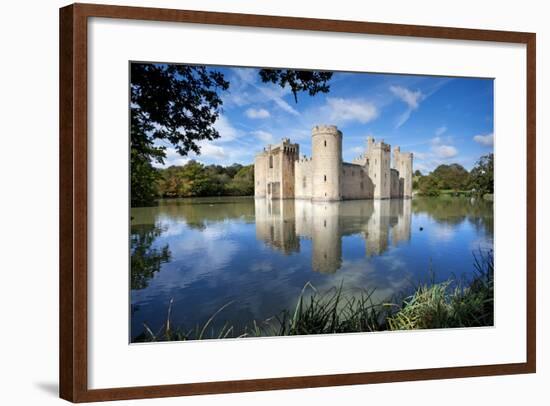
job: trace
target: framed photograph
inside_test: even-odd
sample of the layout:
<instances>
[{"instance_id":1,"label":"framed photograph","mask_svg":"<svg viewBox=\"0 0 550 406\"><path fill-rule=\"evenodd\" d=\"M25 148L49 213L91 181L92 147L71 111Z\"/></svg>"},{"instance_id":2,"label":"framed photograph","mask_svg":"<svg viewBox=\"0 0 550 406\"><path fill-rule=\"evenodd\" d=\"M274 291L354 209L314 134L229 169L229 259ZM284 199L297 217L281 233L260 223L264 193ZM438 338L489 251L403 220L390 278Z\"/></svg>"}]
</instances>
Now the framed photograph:
<instances>
[{"instance_id":1,"label":"framed photograph","mask_svg":"<svg viewBox=\"0 0 550 406\"><path fill-rule=\"evenodd\" d=\"M99 5L75 4L60 9L60 397L75 402L82 402L528 373L536 371L535 280L535 33L528 33Z\"/></svg>"}]
</instances>

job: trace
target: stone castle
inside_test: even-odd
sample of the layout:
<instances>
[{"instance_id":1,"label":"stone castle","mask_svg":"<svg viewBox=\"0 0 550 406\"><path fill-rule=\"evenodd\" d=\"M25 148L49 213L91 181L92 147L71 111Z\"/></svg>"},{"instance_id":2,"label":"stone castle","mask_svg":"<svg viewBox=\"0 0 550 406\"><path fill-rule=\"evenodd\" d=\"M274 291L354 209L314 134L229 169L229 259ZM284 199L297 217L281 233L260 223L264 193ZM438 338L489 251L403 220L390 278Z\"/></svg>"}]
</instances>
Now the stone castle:
<instances>
[{"instance_id":1,"label":"stone castle","mask_svg":"<svg viewBox=\"0 0 550 406\"><path fill-rule=\"evenodd\" d=\"M287 138L277 145L268 145L256 156L254 165L255 185L255 197L273 199L310 199L314 201L335 201L357 199L375 199L408 198L412 197L413 154L401 151L395 146L391 160L391 146L382 141L377 142L369 135L365 153L354 159L352 163L342 162L342 132L334 125L318 125L312 129L312 158L299 157L299 144L293 144Z\"/></svg>"}]
</instances>

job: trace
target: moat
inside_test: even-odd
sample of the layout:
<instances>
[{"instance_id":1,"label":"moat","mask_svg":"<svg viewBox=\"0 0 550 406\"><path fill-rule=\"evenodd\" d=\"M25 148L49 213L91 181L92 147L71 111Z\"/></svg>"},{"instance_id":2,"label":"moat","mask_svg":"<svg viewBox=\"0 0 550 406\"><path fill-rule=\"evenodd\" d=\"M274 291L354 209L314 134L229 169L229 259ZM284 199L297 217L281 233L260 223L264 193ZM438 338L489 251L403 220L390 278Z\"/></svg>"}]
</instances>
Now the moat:
<instances>
[{"instance_id":1,"label":"moat","mask_svg":"<svg viewBox=\"0 0 550 406\"><path fill-rule=\"evenodd\" d=\"M231 302L214 320L213 327L228 321L237 329L255 320L260 321L293 307L304 285L309 282L320 290L342 285L346 291L375 289L375 299L381 300L409 293L419 282L439 282L454 277L469 277L474 271L472 253L493 248L493 203L478 199L441 197L385 200L358 200L316 204L306 200L273 200L246 198L209 198L162 200L158 207L131 208L131 340L143 332L143 322L155 332L165 323L169 303L172 298L171 323L188 328L203 324L222 306Z\"/></svg>"}]
</instances>

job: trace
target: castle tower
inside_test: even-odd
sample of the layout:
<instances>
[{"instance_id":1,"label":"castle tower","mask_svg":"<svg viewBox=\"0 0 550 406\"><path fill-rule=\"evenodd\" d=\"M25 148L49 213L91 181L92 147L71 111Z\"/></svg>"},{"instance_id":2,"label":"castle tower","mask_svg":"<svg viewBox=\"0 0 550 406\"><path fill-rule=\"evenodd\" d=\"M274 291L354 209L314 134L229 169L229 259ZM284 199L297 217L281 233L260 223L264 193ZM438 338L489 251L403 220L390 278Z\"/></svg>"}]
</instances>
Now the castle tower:
<instances>
[{"instance_id":1,"label":"castle tower","mask_svg":"<svg viewBox=\"0 0 550 406\"><path fill-rule=\"evenodd\" d=\"M295 162L299 156L299 145L290 143L289 138L284 138L279 145L269 145L260 153L255 157L254 171L255 173L255 197L259 198L264 197L271 199L281 199L294 198L295 176L294 177Z\"/></svg>"},{"instance_id":2,"label":"castle tower","mask_svg":"<svg viewBox=\"0 0 550 406\"><path fill-rule=\"evenodd\" d=\"M341 175L342 169L342 133L338 130L336 126L328 125L321 125L313 127L312 134L312 196L313 200L324 201L333 201L342 199Z\"/></svg>"},{"instance_id":3,"label":"castle tower","mask_svg":"<svg viewBox=\"0 0 550 406\"><path fill-rule=\"evenodd\" d=\"M376 143L373 137L369 136L367 140L367 146L368 148L366 153L369 177L370 177L374 186L374 192L373 197L376 199L387 199L391 197L391 183L390 160L391 150L390 145L385 143L382 141Z\"/></svg>"},{"instance_id":4,"label":"castle tower","mask_svg":"<svg viewBox=\"0 0 550 406\"><path fill-rule=\"evenodd\" d=\"M400 190L400 197L408 198L412 197L412 188L413 166L413 154L406 152L401 152L399 147L395 147L393 157L393 164L394 168L399 172Z\"/></svg>"}]
</instances>

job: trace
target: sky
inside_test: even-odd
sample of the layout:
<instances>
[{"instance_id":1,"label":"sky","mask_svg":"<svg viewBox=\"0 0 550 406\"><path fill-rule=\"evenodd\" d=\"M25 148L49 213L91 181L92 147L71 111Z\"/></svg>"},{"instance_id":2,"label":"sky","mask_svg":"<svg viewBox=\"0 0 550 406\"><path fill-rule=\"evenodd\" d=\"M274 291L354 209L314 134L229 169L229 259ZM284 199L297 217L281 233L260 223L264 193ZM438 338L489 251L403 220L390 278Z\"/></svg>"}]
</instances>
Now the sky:
<instances>
[{"instance_id":1,"label":"sky","mask_svg":"<svg viewBox=\"0 0 550 406\"><path fill-rule=\"evenodd\" d=\"M214 125L222 136L218 140L200 142L201 154L182 157L169 145L164 166L183 165L191 158L206 164L229 165L233 163L252 164L255 156L266 145L279 143L282 138L289 138L292 142L300 144L300 155L311 156L311 128L322 123L336 125L343 133L343 159L348 162L365 151L367 135L373 136L378 141L382 140L392 146L401 146L401 151L414 152L413 168L426 174L441 164L458 163L470 170L481 156L493 152L493 79L339 72L335 72L330 82L330 91L311 96L301 91L296 103L290 89L262 82L256 68L210 67L222 72L230 84L229 90L221 95L223 102L220 116Z\"/></svg>"}]
</instances>

